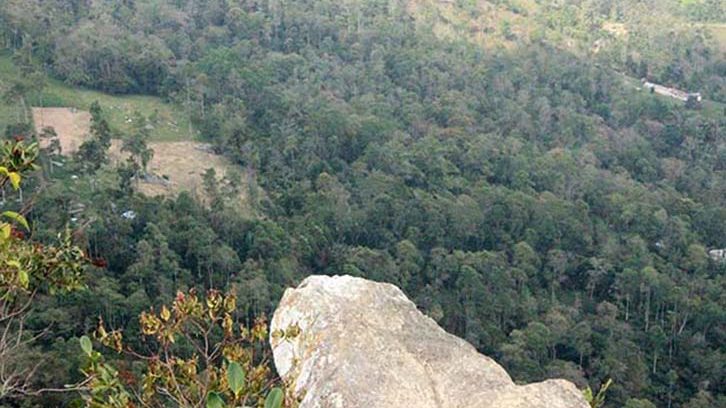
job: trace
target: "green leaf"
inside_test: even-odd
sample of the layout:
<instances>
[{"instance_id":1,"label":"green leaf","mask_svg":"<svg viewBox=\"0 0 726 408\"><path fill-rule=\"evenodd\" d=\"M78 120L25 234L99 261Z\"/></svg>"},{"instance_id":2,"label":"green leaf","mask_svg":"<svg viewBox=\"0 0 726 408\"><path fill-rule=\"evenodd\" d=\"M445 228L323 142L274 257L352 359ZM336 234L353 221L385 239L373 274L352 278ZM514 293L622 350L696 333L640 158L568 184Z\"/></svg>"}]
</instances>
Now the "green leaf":
<instances>
[{"instance_id":1,"label":"green leaf","mask_svg":"<svg viewBox=\"0 0 726 408\"><path fill-rule=\"evenodd\" d=\"M21 177L17 172L13 172L9 171L7 167L1 166L0 167L0 175L4 175L4 176L8 177L14 189L18 189L20 185Z\"/></svg>"},{"instance_id":2,"label":"green leaf","mask_svg":"<svg viewBox=\"0 0 726 408\"><path fill-rule=\"evenodd\" d=\"M19 189L20 185L21 177L17 172L10 172L9 171L8 176L12 185L15 190Z\"/></svg>"},{"instance_id":3,"label":"green leaf","mask_svg":"<svg viewBox=\"0 0 726 408\"><path fill-rule=\"evenodd\" d=\"M7 260L6 263L6 265L13 267L17 269L21 269L22 267L19 261L17 260Z\"/></svg>"},{"instance_id":4,"label":"green leaf","mask_svg":"<svg viewBox=\"0 0 726 408\"><path fill-rule=\"evenodd\" d=\"M206 407L209 408L225 408L226 405L224 401L219 394L214 392L210 392L207 396Z\"/></svg>"},{"instance_id":5,"label":"green leaf","mask_svg":"<svg viewBox=\"0 0 726 408\"><path fill-rule=\"evenodd\" d=\"M80 339L80 344L83 351L86 355L91 356L91 354L93 350L91 341L89 337L84 335Z\"/></svg>"},{"instance_id":6,"label":"green leaf","mask_svg":"<svg viewBox=\"0 0 726 408\"><path fill-rule=\"evenodd\" d=\"M20 269L18 273L18 278L20 283L23 288L27 288L29 284L29 276L27 271L23 269Z\"/></svg>"},{"instance_id":7,"label":"green leaf","mask_svg":"<svg viewBox=\"0 0 726 408\"><path fill-rule=\"evenodd\" d=\"M283 401L283 393L281 389L276 387L269 392L266 398L265 403L265 408L281 408Z\"/></svg>"},{"instance_id":8,"label":"green leaf","mask_svg":"<svg viewBox=\"0 0 726 408\"><path fill-rule=\"evenodd\" d=\"M228 383L232 391L237 398L244 387L245 381L245 373L242 367L238 363L234 362L230 362L227 369L227 377Z\"/></svg>"},{"instance_id":9,"label":"green leaf","mask_svg":"<svg viewBox=\"0 0 726 408\"><path fill-rule=\"evenodd\" d=\"M16 222L20 224L27 230L30 230L29 225L25 217L18 213L13 211L6 211L1 214L4 216L11 219Z\"/></svg>"},{"instance_id":10,"label":"green leaf","mask_svg":"<svg viewBox=\"0 0 726 408\"><path fill-rule=\"evenodd\" d=\"M593 394L591 388L588 386L587 388L583 390L583 395L585 400L592 406L593 400Z\"/></svg>"},{"instance_id":11,"label":"green leaf","mask_svg":"<svg viewBox=\"0 0 726 408\"><path fill-rule=\"evenodd\" d=\"M0 236L1 236L5 239L11 238L10 237L12 229L9 223L3 223L1 224L0 225Z\"/></svg>"}]
</instances>

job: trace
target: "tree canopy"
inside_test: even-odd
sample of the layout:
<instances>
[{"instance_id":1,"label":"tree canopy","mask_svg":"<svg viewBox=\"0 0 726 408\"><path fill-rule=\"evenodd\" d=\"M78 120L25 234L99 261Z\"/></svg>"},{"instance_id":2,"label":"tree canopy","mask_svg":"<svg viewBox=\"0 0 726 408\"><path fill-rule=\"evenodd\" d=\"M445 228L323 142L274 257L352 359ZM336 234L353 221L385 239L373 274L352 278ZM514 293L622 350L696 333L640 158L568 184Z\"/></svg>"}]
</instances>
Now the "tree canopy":
<instances>
[{"instance_id":1,"label":"tree canopy","mask_svg":"<svg viewBox=\"0 0 726 408\"><path fill-rule=\"evenodd\" d=\"M725 22L722 2L591 1L548 3L512 0L476 2L218 0L54 1L7 0L0 14L3 41L28 72L42 72L70 84L119 94L142 93L161 97L190 116L199 136L242 168L247 211L240 208L229 184L219 183L211 171L205 178L206 203L185 192L176 197L147 197L135 191L130 180L141 173L152 154L144 142L153 130L142 123L123 139L131 160L115 169L104 161L110 135L103 106L94 107L91 137L71 163L93 162L92 170L70 165L31 178L25 188L36 239L46 242L69 224L96 265L89 271L88 290L39 301L29 325L36 329L51 325L54 336L41 339L32 351L44 357L47 374L36 379L40 388L73 383L81 378L75 340L95 327L99 314L110 327L121 329L130 348L141 348L144 337L135 317L150 307L171 303L178 291L220 289L236 294L239 323L272 312L284 289L311 274L349 274L397 284L434 320L501 362L518 382L562 377L595 389L612 377L604 407L692 407L724 405L726 263L709 256L708 250L726 248L726 125L723 51L705 25ZM701 90L707 101L694 107L637 89L641 76L686 90ZM8 104L24 105L44 91L2 83ZM2 125L8 136L34 137L33 127L20 115ZM60 405L72 397L54 394L48 401Z\"/></svg>"}]
</instances>

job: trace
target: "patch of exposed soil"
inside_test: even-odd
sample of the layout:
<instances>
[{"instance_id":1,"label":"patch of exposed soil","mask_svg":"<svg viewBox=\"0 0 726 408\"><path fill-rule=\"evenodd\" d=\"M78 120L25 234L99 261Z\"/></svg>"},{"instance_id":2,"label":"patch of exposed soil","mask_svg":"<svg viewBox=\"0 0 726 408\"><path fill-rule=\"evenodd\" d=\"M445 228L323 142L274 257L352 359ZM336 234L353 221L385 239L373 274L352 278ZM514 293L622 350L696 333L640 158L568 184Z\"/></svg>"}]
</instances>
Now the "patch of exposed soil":
<instances>
[{"instance_id":1,"label":"patch of exposed soil","mask_svg":"<svg viewBox=\"0 0 726 408\"><path fill-rule=\"evenodd\" d=\"M36 129L39 134L44 127L52 127L58 135L61 146L61 150L62 154L69 155L75 152L84 141L90 129L90 113L85 111L81 111L71 108L32 108L32 114ZM49 141L45 140L41 140L41 145L45 146Z\"/></svg>"},{"instance_id":2,"label":"patch of exposed soil","mask_svg":"<svg viewBox=\"0 0 726 408\"><path fill-rule=\"evenodd\" d=\"M148 167L149 176L138 184L139 191L150 196L161 195L174 195L184 190L199 196L203 194L203 175L207 169L211 168L215 170L218 179L222 179L233 166L223 157L212 153L209 145L197 142L184 141L182 142L150 142L149 147L154 150L154 155ZM73 154L88 136L90 127L90 113L69 108L33 108L32 112L35 125L38 132L45 127L52 127L58 135L63 155ZM122 141L114 138L109 154L112 164L117 164L126 159L128 154L121 152ZM42 140L40 145L46 145L50 142Z\"/></svg>"}]
</instances>

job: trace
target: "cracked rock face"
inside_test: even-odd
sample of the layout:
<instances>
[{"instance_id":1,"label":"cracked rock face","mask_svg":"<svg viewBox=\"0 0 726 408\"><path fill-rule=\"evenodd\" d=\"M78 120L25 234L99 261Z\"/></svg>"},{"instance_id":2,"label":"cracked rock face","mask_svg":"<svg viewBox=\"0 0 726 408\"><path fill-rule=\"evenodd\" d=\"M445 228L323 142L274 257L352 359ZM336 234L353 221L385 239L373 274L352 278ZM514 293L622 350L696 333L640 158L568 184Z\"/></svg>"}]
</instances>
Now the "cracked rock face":
<instances>
[{"instance_id":1,"label":"cracked rock face","mask_svg":"<svg viewBox=\"0 0 726 408\"><path fill-rule=\"evenodd\" d=\"M311 276L294 289L286 291L272 319L271 333L299 325L302 333L293 339L271 338L275 364L280 376L294 384L294 391L303 400L299 408L385 408L390 407L451 408L589 408L580 391L569 381L553 380L521 386L515 385L505 370L490 358L477 352L469 343L446 332L431 319L422 314L408 298L395 286L348 276Z\"/></svg>"}]
</instances>

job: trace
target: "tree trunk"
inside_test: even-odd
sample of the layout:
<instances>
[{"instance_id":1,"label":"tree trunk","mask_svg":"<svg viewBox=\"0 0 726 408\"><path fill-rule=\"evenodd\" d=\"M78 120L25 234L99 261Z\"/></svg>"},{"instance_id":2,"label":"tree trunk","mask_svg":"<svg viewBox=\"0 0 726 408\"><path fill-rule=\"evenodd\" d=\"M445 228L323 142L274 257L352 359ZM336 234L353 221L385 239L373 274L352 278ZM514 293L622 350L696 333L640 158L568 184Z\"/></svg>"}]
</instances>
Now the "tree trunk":
<instances>
[{"instance_id":1,"label":"tree trunk","mask_svg":"<svg viewBox=\"0 0 726 408\"><path fill-rule=\"evenodd\" d=\"M680 326L678 332L679 335L683 332L686 326L688 319L688 313L686 313Z\"/></svg>"},{"instance_id":2,"label":"tree trunk","mask_svg":"<svg viewBox=\"0 0 726 408\"><path fill-rule=\"evenodd\" d=\"M21 106L23 114L24 122L27 123L28 121L28 115L26 103L24 95L20 97Z\"/></svg>"},{"instance_id":3,"label":"tree trunk","mask_svg":"<svg viewBox=\"0 0 726 408\"><path fill-rule=\"evenodd\" d=\"M594 295L595 287L596 286L595 283L592 283L589 288L589 299L592 300Z\"/></svg>"},{"instance_id":4,"label":"tree trunk","mask_svg":"<svg viewBox=\"0 0 726 408\"><path fill-rule=\"evenodd\" d=\"M629 294L626 294L625 301L626 299L626 304L625 319L626 323L629 319L629 304L630 298Z\"/></svg>"},{"instance_id":5,"label":"tree trunk","mask_svg":"<svg viewBox=\"0 0 726 408\"><path fill-rule=\"evenodd\" d=\"M189 135L191 138L192 133L191 112L191 97L190 92L191 92L189 83L189 79L187 78L185 82L186 82L186 91L187 89L186 96L187 115L188 121L188 129Z\"/></svg>"},{"instance_id":6,"label":"tree trunk","mask_svg":"<svg viewBox=\"0 0 726 408\"><path fill-rule=\"evenodd\" d=\"M645 321L645 332L649 331L650 315L649 311L650 307L650 289L648 289L646 296L646 300L644 317Z\"/></svg>"},{"instance_id":7,"label":"tree trunk","mask_svg":"<svg viewBox=\"0 0 726 408\"><path fill-rule=\"evenodd\" d=\"M204 118L206 117L205 110L205 95L203 91L202 91L200 96L201 104L201 110L202 118Z\"/></svg>"}]
</instances>

